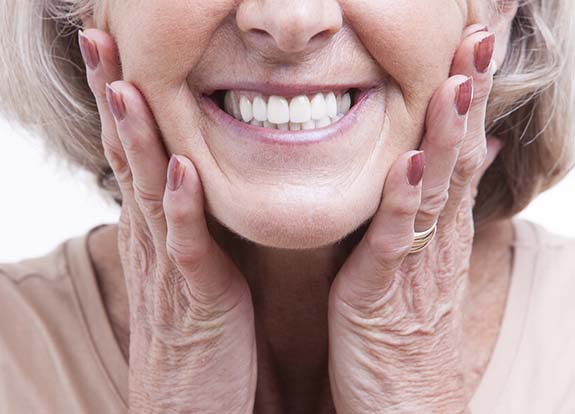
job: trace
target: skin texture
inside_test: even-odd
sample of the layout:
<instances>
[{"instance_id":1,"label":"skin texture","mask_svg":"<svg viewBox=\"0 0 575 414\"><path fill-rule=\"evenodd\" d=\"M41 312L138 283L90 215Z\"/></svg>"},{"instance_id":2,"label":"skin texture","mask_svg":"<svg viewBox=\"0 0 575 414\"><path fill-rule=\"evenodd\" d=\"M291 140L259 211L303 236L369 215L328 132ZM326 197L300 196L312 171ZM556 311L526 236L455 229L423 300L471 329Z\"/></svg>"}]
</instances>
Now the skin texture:
<instances>
[{"instance_id":1,"label":"skin texture","mask_svg":"<svg viewBox=\"0 0 575 414\"><path fill-rule=\"evenodd\" d=\"M486 1L367 2L363 1L295 2L278 14L279 2L265 1L172 2L169 9L154 1L137 8L132 2L110 3L108 34L94 29L85 34L98 49L102 64L88 71L88 81L98 101L107 156L119 180L125 201L116 235L121 258L101 278L104 293L120 266L127 285L128 318L118 317L118 327L129 320L130 402L135 413L162 409L243 412L301 412L409 412L463 412L480 367L472 366L464 358L462 337L488 357L497 328L486 338L468 329L473 307L483 295L466 288L473 279L504 295L509 268L510 223L494 224L503 230L485 235L475 247L471 215L474 184L499 150L494 140L487 146L483 125L485 105L491 84L491 73L477 74L473 64L473 47L489 33L464 32L467 24L480 20L498 29L496 56L503 56L510 15L493 16ZM320 145L317 151L290 149L287 153L253 144L241 146L204 115L197 103L203 88L227 78L293 83L371 82L382 85L344 152L341 141ZM425 229L440 216L437 238L423 254L406 257L414 229ZM428 159L423 182L411 187L406 181L409 159L420 144ZM186 176L181 191L165 191L169 153L178 153ZM457 114L454 103L457 88L469 76L474 77L475 93L470 114ZM114 121L105 101L104 84L121 78L125 80L111 84L127 108L127 118ZM468 271L473 246L474 256L489 260L480 272ZM498 327L503 299L491 305L492 326ZM126 315L125 302L117 299L109 314ZM93 258L114 256L96 241ZM417 389L408 385L423 372L431 373ZM293 24L301 15L310 17L300 27ZM116 42L123 72L116 61ZM493 277L504 282L487 284Z\"/></svg>"}]
</instances>

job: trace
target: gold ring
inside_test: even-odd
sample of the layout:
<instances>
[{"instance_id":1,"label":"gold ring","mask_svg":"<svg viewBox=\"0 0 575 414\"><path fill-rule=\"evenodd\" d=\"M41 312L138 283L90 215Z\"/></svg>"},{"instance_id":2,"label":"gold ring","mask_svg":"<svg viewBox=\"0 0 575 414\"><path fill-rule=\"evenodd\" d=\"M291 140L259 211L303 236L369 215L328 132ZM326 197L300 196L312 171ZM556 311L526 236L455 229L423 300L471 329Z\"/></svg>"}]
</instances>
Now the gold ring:
<instances>
[{"instance_id":1,"label":"gold ring","mask_svg":"<svg viewBox=\"0 0 575 414\"><path fill-rule=\"evenodd\" d=\"M436 232L437 222L436 222L429 229L422 232L414 232L414 240L411 248L408 254L418 253L425 249L432 240Z\"/></svg>"}]
</instances>

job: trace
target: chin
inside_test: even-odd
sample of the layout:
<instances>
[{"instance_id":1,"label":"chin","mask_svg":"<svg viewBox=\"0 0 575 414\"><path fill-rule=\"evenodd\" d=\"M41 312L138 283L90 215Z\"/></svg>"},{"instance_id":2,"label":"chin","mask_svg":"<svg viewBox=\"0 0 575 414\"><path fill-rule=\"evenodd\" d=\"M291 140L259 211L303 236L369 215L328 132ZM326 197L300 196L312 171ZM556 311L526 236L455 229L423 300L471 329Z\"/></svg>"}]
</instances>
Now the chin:
<instances>
[{"instance_id":1,"label":"chin","mask_svg":"<svg viewBox=\"0 0 575 414\"><path fill-rule=\"evenodd\" d=\"M273 200L268 199L268 203L254 204L249 205L254 209L244 208L238 209L239 202L232 207L211 213L218 221L230 231L249 241L266 247L297 250L321 248L338 242L356 230L364 223L372 217L378 206L379 197L375 194L371 196L371 200L365 200L370 196L363 192L362 196L329 203L286 203L279 205ZM228 211L234 211L234 215L230 215ZM223 213L227 210L228 214Z\"/></svg>"}]
</instances>

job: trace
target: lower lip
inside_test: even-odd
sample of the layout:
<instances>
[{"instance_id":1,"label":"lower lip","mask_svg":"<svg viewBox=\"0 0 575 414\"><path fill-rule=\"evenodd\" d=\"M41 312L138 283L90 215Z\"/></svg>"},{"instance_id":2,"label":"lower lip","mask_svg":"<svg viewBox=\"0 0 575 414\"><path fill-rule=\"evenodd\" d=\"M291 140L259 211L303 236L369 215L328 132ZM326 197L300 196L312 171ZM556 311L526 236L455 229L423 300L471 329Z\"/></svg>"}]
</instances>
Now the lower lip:
<instances>
[{"instance_id":1,"label":"lower lip","mask_svg":"<svg viewBox=\"0 0 575 414\"><path fill-rule=\"evenodd\" d=\"M289 131L264 128L245 123L238 120L224 111L211 99L205 95L201 97L200 104L209 115L213 119L219 124L230 130L232 135L243 137L261 142L270 144L291 145L306 145L328 141L344 135L349 130L359 121L361 112L377 88L370 88L359 92L356 97L357 101L355 105L341 118L336 122L325 127L311 130Z\"/></svg>"}]
</instances>

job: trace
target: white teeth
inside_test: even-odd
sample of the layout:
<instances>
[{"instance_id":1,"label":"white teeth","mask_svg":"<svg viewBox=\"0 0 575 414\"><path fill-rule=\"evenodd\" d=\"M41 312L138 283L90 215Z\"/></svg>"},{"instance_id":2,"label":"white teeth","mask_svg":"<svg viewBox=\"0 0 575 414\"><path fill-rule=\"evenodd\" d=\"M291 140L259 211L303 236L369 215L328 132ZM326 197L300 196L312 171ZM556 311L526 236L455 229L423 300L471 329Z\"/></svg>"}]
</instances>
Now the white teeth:
<instances>
[{"instance_id":1,"label":"white teeth","mask_svg":"<svg viewBox=\"0 0 575 414\"><path fill-rule=\"evenodd\" d=\"M318 93L312 96L300 95L289 99L279 96L270 96L266 101L266 97L258 95L253 98L253 102L247 97L236 91L227 91L224 98L224 110L239 120L252 125L265 128L294 131L307 130L326 127L342 118L351 109L351 95L347 93L337 95L333 92L325 93Z\"/></svg>"},{"instance_id":2,"label":"white teeth","mask_svg":"<svg viewBox=\"0 0 575 414\"><path fill-rule=\"evenodd\" d=\"M315 121L311 120L302 124L302 129L305 130L315 129Z\"/></svg>"},{"instance_id":3,"label":"white teeth","mask_svg":"<svg viewBox=\"0 0 575 414\"><path fill-rule=\"evenodd\" d=\"M244 96L241 96L240 101L240 109L242 118L244 122L249 122L252 120L253 116L252 109L252 105L248 98Z\"/></svg>"},{"instance_id":4,"label":"white teeth","mask_svg":"<svg viewBox=\"0 0 575 414\"><path fill-rule=\"evenodd\" d=\"M253 102L253 115L255 119L262 122L268 120L267 110L267 106L265 100L260 96L256 96Z\"/></svg>"},{"instance_id":5,"label":"white teeth","mask_svg":"<svg viewBox=\"0 0 575 414\"><path fill-rule=\"evenodd\" d=\"M273 123L279 124L286 123L290 121L290 114L289 105L287 99L277 96L270 96L268 101L267 116L269 121Z\"/></svg>"},{"instance_id":6,"label":"white teeth","mask_svg":"<svg viewBox=\"0 0 575 414\"><path fill-rule=\"evenodd\" d=\"M319 93L312 98L311 103L311 118L314 120L318 120L326 116L327 112L326 103L323 94Z\"/></svg>"},{"instance_id":7,"label":"white teeth","mask_svg":"<svg viewBox=\"0 0 575 414\"><path fill-rule=\"evenodd\" d=\"M327 116L325 116L325 117L319 120L315 121L315 127L317 128L321 128L327 126L331 124L331 119Z\"/></svg>"},{"instance_id":8,"label":"white teeth","mask_svg":"<svg viewBox=\"0 0 575 414\"><path fill-rule=\"evenodd\" d=\"M325 97L326 107L327 111L327 115L330 117L334 117L336 116L338 112L337 101L334 93L330 91Z\"/></svg>"},{"instance_id":9,"label":"white teeth","mask_svg":"<svg viewBox=\"0 0 575 414\"><path fill-rule=\"evenodd\" d=\"M292 98L290 105L290 122L303 123L309 121L311 118L311 105L309 100L307 96L303 95Z\"/></svg>"},{"instance_id":10,"label":"white teeth","mask_svg":"<svg viewBox=\"0 0 575 414\"><path fill-rule=\"evenodd\" d=\"M339 103L337 112L341 114L344 114L349 111L349 110L351 106L351 97L350 93L345 93L342 97L340 102Z\"/></svg>"}]
</instances>

